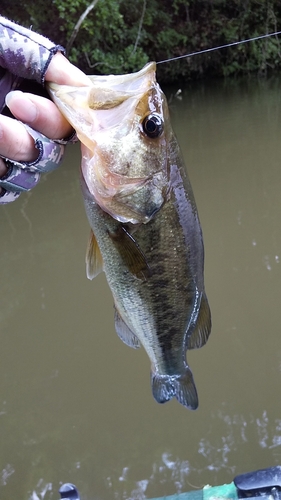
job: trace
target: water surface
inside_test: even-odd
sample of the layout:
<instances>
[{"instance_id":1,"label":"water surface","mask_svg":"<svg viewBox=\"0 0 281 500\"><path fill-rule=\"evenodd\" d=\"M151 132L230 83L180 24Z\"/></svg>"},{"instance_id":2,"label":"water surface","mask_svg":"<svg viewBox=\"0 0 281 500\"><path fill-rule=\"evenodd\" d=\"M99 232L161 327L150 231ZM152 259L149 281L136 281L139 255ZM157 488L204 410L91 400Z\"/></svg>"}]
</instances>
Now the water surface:
<instances>
[{"instance_id":1,"label":"water surface","mask_svg":"<svg viewBox=\"0 0 281 500\"><path fill-rule=\"evenodd\" d=\"M231 481L236 474L281 463L281 414L280 410L281 360L280 332L281 256L281 121L280 78L199 84L183 89L182 100L173 99L171 103L172 120L183 151L196 198L204 235L206 259L205 266L206 288L212 311L213 327L209 341L203 349L189 353L188 358L193 371L201 403L197 412L189 412L175 401L159 406L151 396L149 360L143 349L131 350L121 342L114 331L112 298L103 275L91 282L86 279L84 259L89 230L79 189L79 148L69 145L63 165L59 170L44 177L33 192L21 196L18 201L0 210L1 237L0 374L0 500L19 499L23 500L58 499L58 487L64 482L76 483L83 500L157 497L201 487L207 483L214 485Z\"/></svg>"}]
</instances>

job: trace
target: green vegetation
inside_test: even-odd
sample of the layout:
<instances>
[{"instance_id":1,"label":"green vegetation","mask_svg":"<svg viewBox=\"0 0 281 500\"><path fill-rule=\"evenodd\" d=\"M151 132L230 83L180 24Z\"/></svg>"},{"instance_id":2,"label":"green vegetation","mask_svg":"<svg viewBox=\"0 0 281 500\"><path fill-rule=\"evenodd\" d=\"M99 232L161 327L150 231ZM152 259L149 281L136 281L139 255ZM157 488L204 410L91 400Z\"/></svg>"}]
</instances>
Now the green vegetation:
<instances>
[{"instance_id":1,"label":"green vegetation","mask_svg":"<svg viewBox=\"0 0 281 500\"><path fill-rule=\"evenodd\" d=\"M96 0L96 4L83 21L69 51L69 59L87 73L124 73L139 70L149 59L158 61L268 33L281 29L281 0ZM159 65L158 80L168 82L183 79L224 76L254 72L263 73L281 68L281 47L277 36L176 61L167 64ZM76 23L89 5L91 0L24 0L20 3L2 0L2 14L45 35L66 47L72 37Z\"/></svg>"}]
</instances>

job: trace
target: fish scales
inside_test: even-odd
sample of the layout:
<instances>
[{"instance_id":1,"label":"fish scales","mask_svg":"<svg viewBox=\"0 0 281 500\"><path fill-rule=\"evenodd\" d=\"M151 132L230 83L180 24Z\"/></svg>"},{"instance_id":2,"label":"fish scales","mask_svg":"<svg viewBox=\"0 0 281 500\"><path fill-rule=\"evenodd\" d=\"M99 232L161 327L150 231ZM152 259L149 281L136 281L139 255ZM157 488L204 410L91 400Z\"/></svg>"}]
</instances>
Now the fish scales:
<instances>
[{"instance_id":1,"label":"fish scales","mask_svg":"<svg viewBox=\"0 0 281 500\"><path fill-rule=\"evenodd\" d=\"M204 253L201 230L194 200L189 182L184 172L182 161L179 165L180 152L174 142L174 151L170 151L170 157L177 155L177 163L174 167L170 196L162 208L150 222L137 228L126 226L126 230L131 233L145 256L150 273L146 279L139 279L131 273L114 244L110 235L118 231L118 222L101 210L99 206L89 197L85 196L86 211L103 257L105 274L113 295L116 309L124 322L140 341L145 348L152 363L152 376L162 380L164 387L170 380L171 386L163 400L162 391L153 393L157 401L163 402L173 396L177 396L174 380L185 378L187 372L187 394L183 402L188 408L195 409L198 403L196 390L191 372L186 361L186 348L187 338L193 333L198 316L201 297L204 293L203 274L203 265ZM196 249L196 257L192 254ZM210 323L207 327L209 333Z\"/></svg>"},{"instance_id":2,"label":"fish scales","mask_svg":"<svg viewBox=\"0 0 281 500\"><path fill-rule=\"evenodd\" d=\"M161 404L174 397L188 409L197 409L198 397L192 373L186 359L186 350L203 346L207 340L211 329L211 315L204 287L204 251L201 227L193 194L178 144L171 127L166 99L155 79L155 63L150 63L137 74L103 77L91 77L91 86L97 78L99 90L95 99L95 85L85 92L86 98L81 100L81 91L71 90L71 100L68 96L68 89L62 91L52 84L52 94L61 110L76 129L82 144L82 189L87 216L92 230L86 255L87 275L91 279L103 269L113 295L115 312L115 328L120 338L128 345L135 348L143 345L151 361L151 380L153 396ZM112 196L107 195L113 184ZM96 186L95 179L102 179Z\"/></svg>"}]
</instances>

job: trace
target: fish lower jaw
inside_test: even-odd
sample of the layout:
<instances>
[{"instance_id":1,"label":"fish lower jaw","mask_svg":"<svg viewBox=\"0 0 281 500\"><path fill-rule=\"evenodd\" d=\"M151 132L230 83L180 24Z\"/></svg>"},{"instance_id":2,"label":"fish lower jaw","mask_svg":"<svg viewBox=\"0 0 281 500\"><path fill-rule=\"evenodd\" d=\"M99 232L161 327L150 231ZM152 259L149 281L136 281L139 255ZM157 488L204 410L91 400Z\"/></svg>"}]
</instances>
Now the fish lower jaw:
<instances>
[{"instance_id":1,"label":"fish lower jaw","mask_svg":"<svg viewBox=\"0 0 281 500\"><path fill-rule=\"evenodd\" d=\"M153 176L149 178L120 178L120 175L114 174L103 170L101 174L97 168L93 174L86 171L82 168L82 174L89 192L101 209L120 222L125 223L140 224L146 224L153 219L162 207L166 200L167 192L167 187L163 179L158 186Z\"/></svg>"},{"instance_id":2,"label":"fish lower jaw","mask_svg":"<svg viewBox=\"0 0 281 500\"><path fill-rule=\"evenodd\" d=\"M100 196L97 192L91 193L94 200L101 209L108 214L114 219L124 224L130 223L135 225L138 224L146 224L151 221L155 214L159 210L154 211L148 215L147 214L137 210L137 207L133 208L126 205L126 203L121 203L116 201L115 197L109 197Z\"/></svg>"}]
</instances>

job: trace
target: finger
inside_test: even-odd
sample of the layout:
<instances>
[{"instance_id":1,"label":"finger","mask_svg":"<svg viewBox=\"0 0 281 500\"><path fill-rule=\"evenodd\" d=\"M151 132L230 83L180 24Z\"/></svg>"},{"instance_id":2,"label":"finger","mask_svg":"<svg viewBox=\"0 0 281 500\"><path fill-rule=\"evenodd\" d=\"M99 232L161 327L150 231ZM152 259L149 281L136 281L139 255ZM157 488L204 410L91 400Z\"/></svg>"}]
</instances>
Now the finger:
<instances>
[{"instance_id":1,"label":"finger","mask_svg":"<svg viewBox=\"0 0 281 500\"><path fill-rule=\"evenodd\" d=\"M35 147L33 139L22 124L16 120L6 116L0 115L0 154L12 160L28 162L36 160L38 156L38 151Z\"/></svg>"},{"instance_id":2,"label":"finger","mask_svg":"<svg viewBox=\"0 0 281 500\"><path fill-rule=\"evenodd\" d=\"M63 85L82 86L87 86L90 82L87 76L83 72L73 65L64 57L62 53L58 52L58 53L54 55L46 73L45 78L46 81L50 81L55 83Z\"/></svg>"},{"instance_id":3,"label":"finger","mask_svg":"<svg viewBox=\"0 0 281 500\"><path fill-rule=\"evenodd\" d=\"M6 174L8 169L7 168L5 163L3 159L0 158L0 180L2 176ZM0 187L0 196L2 192L3 192L2 187Z\"/></svg>"},{"instance_id":4,"label":"finger","mask_svg":"<svg viewBox=\"0 0 281 500\"><path fill-rule=\"evenodd\" d=\"M6 175L7 170L8 170L4 161L1 157L0 159L0 179L5 173ZM1 191L1 187L0 189Z\"/></svg>"},{"instance_id":5,"label":"finger","mask_svg":"<svg viewBox=\"0 0 281 500\"><path fill-rule=\"evenodd\" d=\"M6 97L6 103L13 115L19 120L27 124L47 137L51 139L63 139L69 137L73 131L72 128L53 102L48 99L33 94L20 92L19 90L8 93Z\"/></svg>"},{"instance_id":6,"label":"finger","mask_svg":"<svg viewBox=\"0 0 281 500\"><path fill-rule=\"evenodd\" d=\"M15 120L0 114L0 154L5 157L19 161L34 161L38 156L38 151L35 147L33 138L28 133L23 125ZM15 200L18 194L14 193L6 193L2 199L1 197L0 204ZM4 159L0 158L0 180L8 171L9 170ZM6 190L1 187L0 186L0 198Z\"/></svg>"},{"instance_id":7,"label":"finger","mask_svg":"<svg viewBox=\"0 0 281 500\"><path fill-rule=\"evenodd\" d=\"M0 158L0 180L2 176L6 174L8 169L7 168L3 159ZM0 186L0 196L2 192L2 189Z\"/></svg>"}]
</instances>

